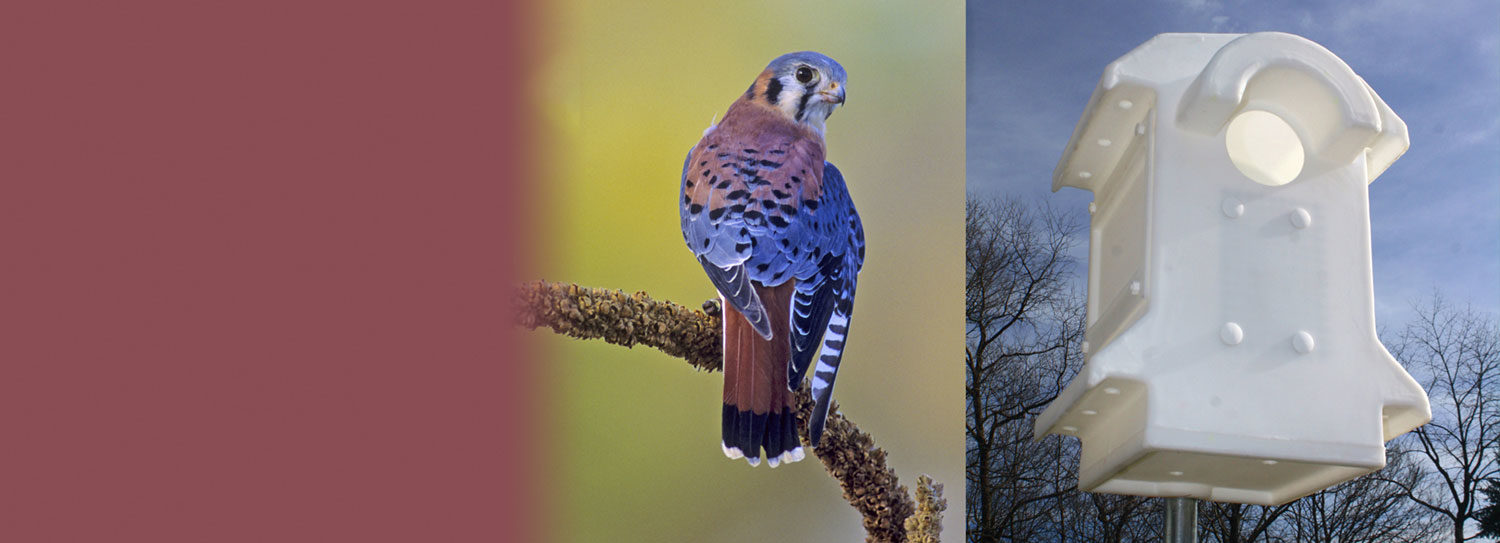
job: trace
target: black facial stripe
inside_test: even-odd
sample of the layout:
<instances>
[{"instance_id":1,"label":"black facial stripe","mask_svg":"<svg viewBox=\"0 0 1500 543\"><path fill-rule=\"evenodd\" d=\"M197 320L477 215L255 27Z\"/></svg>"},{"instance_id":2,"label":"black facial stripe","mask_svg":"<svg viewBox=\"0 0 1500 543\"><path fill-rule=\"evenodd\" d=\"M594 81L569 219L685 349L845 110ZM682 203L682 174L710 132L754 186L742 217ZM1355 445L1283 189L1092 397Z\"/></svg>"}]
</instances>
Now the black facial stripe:
<instances>
[{"instance_id":1,"label":"black facial stripe","mask_svg":"<svg viewBox=\"0 0 1500 543\"><path fill-rule=\"evenodd\" d=\"M783 88L783 84L777 78L770 78L765 91L765 96L768 102L773 105L777 104L779 99L779 95Z\"/></svg>"},{"instance_id":2,"label":"black facial stripe","mask_svg":"<svg viewBox=\"0 0 1500 543\"><path fill-rule=\"evenodd\" d=\"M805 90L801 98L795 118L800 121L804 120L804 114L808 103L813 94L816 84L810 84L805 86Z\"/></svg>"}]
</instances>

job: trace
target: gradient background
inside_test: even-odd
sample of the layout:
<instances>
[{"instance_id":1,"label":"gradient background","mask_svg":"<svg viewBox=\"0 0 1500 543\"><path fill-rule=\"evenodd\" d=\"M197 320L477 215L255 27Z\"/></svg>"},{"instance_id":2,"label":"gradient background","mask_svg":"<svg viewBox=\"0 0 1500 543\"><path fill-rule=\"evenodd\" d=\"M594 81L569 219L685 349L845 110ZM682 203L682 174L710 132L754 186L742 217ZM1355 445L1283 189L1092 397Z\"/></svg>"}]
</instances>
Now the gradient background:
<instances>
[{"instance_id":1,"label":"gradient background","mask_svg":"<svg viewBox=\"0 0 1500 543\"><path fill-rule=\"evenodd\" d=\"M546 263L538 273L546 279L633 291L695 307L716 294L681 240L676 204L683 157L716 115L720 116L774 56L811 48L837 59L849 72L848 102L828 120L828 158L844 172L864 223L868 244L850 338L835 394L844 413L888 451L890 464L908 487L924 472L946 485L945 539L962 538L963 479L962 264L964 181L964 3L770 2L729 6L700 2L613 3L573 1L552 12L553 41L539 86L553 143L547 183ZM536 331L547 352L543 435L549 463L549 525L562 541L849 541L863 539L860 518L815 458L771 470L724 458L719 445L722 376L694 371L684 362L653 351L571 340Z\"/></svg>"}]
</instances>

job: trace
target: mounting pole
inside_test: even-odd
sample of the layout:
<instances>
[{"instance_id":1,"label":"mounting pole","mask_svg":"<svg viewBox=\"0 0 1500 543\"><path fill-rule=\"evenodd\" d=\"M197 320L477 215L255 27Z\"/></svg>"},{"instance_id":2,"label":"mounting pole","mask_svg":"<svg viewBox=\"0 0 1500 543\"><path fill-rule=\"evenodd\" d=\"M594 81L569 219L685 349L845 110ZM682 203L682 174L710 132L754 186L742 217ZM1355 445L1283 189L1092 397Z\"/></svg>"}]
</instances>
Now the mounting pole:
<instances>
[{"instance_id":1,"label":"mounting pole","mask_svg":"<svg viewBox=\"0 0 1500 543\"><path fill-rule=\"evenodd\" d=\"M1164 521L1163 542L1168 543L1197 543L1197 499L1189 497L1175 497L1171 498L1164 498Z\"/></svg>"}]
</instances>

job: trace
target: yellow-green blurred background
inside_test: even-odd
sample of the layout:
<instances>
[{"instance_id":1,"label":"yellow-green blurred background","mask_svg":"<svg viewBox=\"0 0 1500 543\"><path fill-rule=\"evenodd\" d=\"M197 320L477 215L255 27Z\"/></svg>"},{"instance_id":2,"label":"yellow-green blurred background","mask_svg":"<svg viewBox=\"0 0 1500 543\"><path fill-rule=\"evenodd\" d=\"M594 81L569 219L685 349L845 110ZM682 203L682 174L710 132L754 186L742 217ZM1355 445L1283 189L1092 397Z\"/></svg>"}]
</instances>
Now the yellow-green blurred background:
<instances>
[{"instance_id":1,"label":"yellow-green blurred background","mask_svg":"<svg viewBox=\"0 0 1500 543\"><path fill-rule=\"evenodd\" d=\"M889 462L909 488L923 472L946 484L945 541L962 541L964 416L962 350L964 151L964 2L618 2L575 0L555 3L548 14L551 36L536 89L548 124L548 169L544 185L542 278L649 294L695 307L716 294L681 239L677 207L680 168L686 152L773 57L797 50L817 50L838 60L848 71L848 102L828 120L828 158L843 171L866 229L867 259L859 283L850 338L835 393L843 412L889 452ZM545 432L548 528L561 541L861 541L860 515L842 499L840 489L815 458L773 469L724 458L719 445L722 376L694 371L684 362L648 348L628 349L536 332L545 356Z\"/></svg>"}]
</instances>

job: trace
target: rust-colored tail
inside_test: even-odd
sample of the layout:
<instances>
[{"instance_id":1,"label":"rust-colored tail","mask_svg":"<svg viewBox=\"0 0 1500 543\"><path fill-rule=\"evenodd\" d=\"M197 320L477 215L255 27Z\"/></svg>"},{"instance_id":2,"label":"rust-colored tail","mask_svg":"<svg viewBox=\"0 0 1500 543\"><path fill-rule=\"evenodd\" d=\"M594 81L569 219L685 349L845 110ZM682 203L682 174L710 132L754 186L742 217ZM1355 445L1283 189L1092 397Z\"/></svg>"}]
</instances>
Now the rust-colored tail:
<instances>
[{"instance_id":1,"label":"rust-colored tail","mask_svg":"<svg viewBox=\"0 0 1500 543\"><path fill-rule=\"evenodd\" d=\"M796 430L792 391L788 387L788 370L791 354L790 331L790 306L795 282L788 281L775 287L754 286L770 320L772 334L769 340L763 338L739 312L726 305L724 313L724 367L725 375L722 442L725 454L732 458L744 457L753 466L759 464L763 448L769 466L800 460L804 456Z\"/></svg>"}]
</instances>

